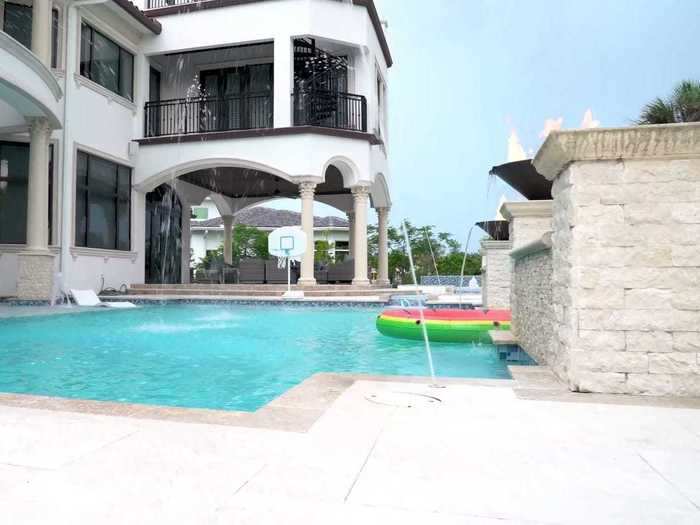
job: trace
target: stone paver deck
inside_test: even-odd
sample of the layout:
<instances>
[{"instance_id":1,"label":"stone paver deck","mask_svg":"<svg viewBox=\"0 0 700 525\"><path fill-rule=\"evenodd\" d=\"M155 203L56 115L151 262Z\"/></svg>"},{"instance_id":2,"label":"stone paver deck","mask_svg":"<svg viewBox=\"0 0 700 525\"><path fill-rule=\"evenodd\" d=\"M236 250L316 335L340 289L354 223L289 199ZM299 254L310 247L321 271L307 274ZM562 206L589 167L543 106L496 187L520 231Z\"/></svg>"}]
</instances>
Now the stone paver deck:
<instances>
[{"instance_id":1,"label":"stone paver deck","mask_svg":"<svg viewBox=\"0 0 700 525\"><path fill-rule=\"evenodd\" d=\"M700 411L689 408L665 408L637 399L638 407L581 395L573 402L522 398L519 392L557 397L563 391L541 371L514 371L515 381L447 382L446 388L432 388L420 383L358 379L317 406L324 408L304 431L179 422L0 405L0 511L6 523L253 524L489 524L534 523L563 524L698 524L700 515ZM306 404L302 397L290 395L282 405Z\"/></svg>"}]
</instances>

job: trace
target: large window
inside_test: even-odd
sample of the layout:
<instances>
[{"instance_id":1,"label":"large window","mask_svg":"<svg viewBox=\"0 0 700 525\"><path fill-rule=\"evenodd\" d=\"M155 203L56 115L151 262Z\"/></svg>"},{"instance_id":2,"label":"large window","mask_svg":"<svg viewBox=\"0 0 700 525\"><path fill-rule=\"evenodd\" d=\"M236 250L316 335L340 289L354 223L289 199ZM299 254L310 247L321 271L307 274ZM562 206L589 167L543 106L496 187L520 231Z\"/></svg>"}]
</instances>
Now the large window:
<instances>
[{"instance_id":1,"label":"large window","mask_svg":"<svg viewBox=\"0 0 700 525\"><path fill-rule=\"evenodd\" d=\"M133 55L87 24L83 23L81 29L81 54L80 73L109 90L133 101Z\"/></svg>"},{"instance_id":2,"label":"large window","mask_svg":"<svg viewBox=\"0 0 700 525\"><path fill-rule=\"evenodd\" d=\"M29 162L29 143L4 142L0 141L0 244L24 244L26 240ZM49 242L51 242L53 208L52 204L53 176L53 145L49 145L49 164L48 168L49 186L48 214L49 222Z\"/></svg>"},{"instance_id":3,"label":"large window","mask_svg":"<svg viewBox=\"0 0 700 525\"><path fill-rule=\"evenodd\" d=\"M131 169L115 163L83 152L78 152L76 179L76 201L75 242L76 246L105 249L130 250L130 237Z\"/></svg>"},{"instance_id":4,"label":"large window","mask_svg":"<svg viewBox=\"0 0 700 525\"><path fill-rule=\"evenodd\" d=\"M3 30L9 35L29 49L31 49L32 31L32 6L20 4L5 1L4 5L3 20ZM59 11L56 9L52 9L52 38L51 61L51 67L55 68L58 67L59 27Z\"/></svg>"},{"instance_id":5,"label":"large window","mask_svg":"<svg viewBox=\"0 0 700 525\"><path fill-rule=\"evenodd\" d=\"M272 127L273 115L272 93L273 85L273 64L266 63L203 71L200 74L201 89L204 99L200 104L200 131L265 128Z\"/></svg>"}]
</instances>

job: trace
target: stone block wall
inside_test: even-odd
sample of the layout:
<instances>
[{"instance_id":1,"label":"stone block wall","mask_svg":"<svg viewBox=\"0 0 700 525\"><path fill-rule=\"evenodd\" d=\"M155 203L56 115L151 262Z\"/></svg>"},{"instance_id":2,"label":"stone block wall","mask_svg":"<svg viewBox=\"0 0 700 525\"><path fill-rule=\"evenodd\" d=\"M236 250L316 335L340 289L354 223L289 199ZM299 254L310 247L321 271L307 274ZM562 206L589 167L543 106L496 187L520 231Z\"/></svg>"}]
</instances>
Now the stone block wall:
<instances>
[{"instance_id":1,"label":"stone block wall","mask_svg":"<svg viewBox=\"0 0 700 525\"><path fill-rule=\"evenodd\" d=\"M481 244L482 264L482 273L481 282L483 307L491 309L510 309L510 298L512 267L510 252L513 244L509 241L483 240Z\"/></svg>"},{"instance_id":2,"label":"stone block wall","mask_svg":"<svg viewBox=\"0 0 700 525\"><path fill-rule=\"evenodd\" d=\"M509 221L509 237L513 244L513 250L517 250L521 247L541 239L542 235L552 230L552 208L553 202L550 200L542 200L538 201L512 202L507 202L503 204L500 211L502 216Z\"/></svg>"},{"instance_id":3,"label":"stone block wall","mask_svg":"<svg viewBox=\"0 0 700 525\"><path fill-rule=\"evenodd\" d=\"M547 140L535 159L537 170L553 180L552 293L555 333L552 345L552 368L576 391L592 392L692 396L700 396L700 124L554 132Z\"/></svg>"},{"instance_id":4,"label":"stone block wall","mask_svg":"<svg viewBox=\"0 0 700 525\"><path fill-rule=\"evenodd\" d=\"M554 325L554 312L553 305L551 236L547 233L542 240L536 241L512 252L513 264L513 280L511 296L512 318L512 330L520 346L540 364L556 365L556 356L553 351Z\"/></svg>"}]
</instances>

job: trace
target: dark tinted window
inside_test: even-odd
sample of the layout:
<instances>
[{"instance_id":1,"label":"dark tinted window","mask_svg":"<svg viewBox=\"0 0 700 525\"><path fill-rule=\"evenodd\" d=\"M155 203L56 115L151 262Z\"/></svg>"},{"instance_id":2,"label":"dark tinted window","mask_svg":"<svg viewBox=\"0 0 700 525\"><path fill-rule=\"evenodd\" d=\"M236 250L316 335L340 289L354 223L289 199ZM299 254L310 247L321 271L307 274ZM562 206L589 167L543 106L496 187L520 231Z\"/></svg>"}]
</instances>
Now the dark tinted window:
<instances>
[{"instance_id":1,"label":"dark tinted window","mask_svg":"<svg viewBox=\"0 0 700 525\"><path fill-rule=\"evenodd\" d=\"M28 197L27 190L29 166L29 143L0 142L0 244L24 244L26 240L26 230ZM48 203L49 233L51 232L52 210L52 163L53 155L52 146L50 146L49 155L49 164L47 168L47 175L49 179L49 196Z\"/></svg>"},{"instance_id":2,"label":"dark tinted window","mask_svg":"<svg viewBox=\"0 0 700 525\"><path fill-rule=\"evenodd\" d=\"M130 250L130 210L131 188L131 172L129 168L83 152L79 152L76 175L76 206L75 245L96 248L126 250Z\"/></svg>"},{"instance_id":3,"label":"dark tinted window","mask_svg":"<svg viewBox=\"0 0 700 525\"><path fill-rule=\"evenodd\" d=\"M32 28L32 7L24 5L7 2L4 5L4 17L3 30L19 42L29 49L31 49ZM57 9L52 9L52 38L51 61L51 67L57 67L58 57L59 23L59 13Z\"/></svg>"},{"instance_id":4,"label":"dark tinted window","mask_svg":"<svg viewBox=\"0 0 700 525\"><path fill-rule=\"evenodd\" d=\"M5 32L26 47L31 49L32 17L32 8L28 6L6 2L4 9L4 23L3 28Z\"/></svg>"},{"instance_id":5,"label":"dark tinted window","mask_svg":"<svg viewBox=\"0 0 700 525\"><path fill-rule=\"evenodd\" d=\"M133 55L87 24L82 24L81 31L81 61L80 70L81 74L113 92L131 100L133 99Z\"/></svg>"}]
</instances>

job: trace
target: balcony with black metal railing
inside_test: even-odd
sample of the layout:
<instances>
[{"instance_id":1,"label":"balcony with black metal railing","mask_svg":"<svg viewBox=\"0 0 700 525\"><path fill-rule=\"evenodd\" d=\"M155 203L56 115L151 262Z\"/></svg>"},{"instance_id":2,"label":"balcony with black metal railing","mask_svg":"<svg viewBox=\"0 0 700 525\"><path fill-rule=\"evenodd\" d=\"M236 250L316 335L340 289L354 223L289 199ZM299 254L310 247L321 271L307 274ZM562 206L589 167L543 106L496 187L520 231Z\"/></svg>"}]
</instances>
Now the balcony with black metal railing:
<instances>
[{"instance_id":1,"label":"balcony with black metal railing","mask_svg":"<svg viewBox=\"0 0 700 525\"><path fill-rule=\"evenodd\" d=\"M162 8L173 7L190 4L194 4L201 3L205 4L213 0L147 0L146 5L146 9L158 9Z\"/></svg>"},{"instance_id":2,"label":"balcony with black metal railing","mask_svg":"<svg viewBox=\"0 0 700 525\"><path fill-rule=\"evenodd\" d=\"M364 96L344 92L320 90L296 90L293 94L293 118L295 126L314 126L363 132L367 132L367 102Z\"/></svg>"},{"instance_id":3,"label":"balcony with black metal railing","mask_svg":"<svg viewBox=\"0 0 700 525\"><path fill-rule=\"evenodd\" d=\"M145 107L145 138L171 135L189 135L224 131L269 128L273 127L273 95L269 92L221 97L202 97L146 102Z\"/></svg>"},{"instance_id":4,"label":"balcony with black metal railing","mask_svg":"<svg viewBox=\"0 0 700 525\"><path fill-rule=\"evenodd\" d=\"M144 133L145 138L179 135L203 134L227 131L265 129L273 128L273 96L270 91L223 97L202 97L153 101L145 103ZM364 96L348 93L318 90L310 91L297 90L293 94L293 126L310 126L360 132L367 132L367 102Z\"/></svg>"}]
</instances>

